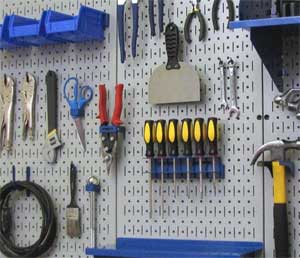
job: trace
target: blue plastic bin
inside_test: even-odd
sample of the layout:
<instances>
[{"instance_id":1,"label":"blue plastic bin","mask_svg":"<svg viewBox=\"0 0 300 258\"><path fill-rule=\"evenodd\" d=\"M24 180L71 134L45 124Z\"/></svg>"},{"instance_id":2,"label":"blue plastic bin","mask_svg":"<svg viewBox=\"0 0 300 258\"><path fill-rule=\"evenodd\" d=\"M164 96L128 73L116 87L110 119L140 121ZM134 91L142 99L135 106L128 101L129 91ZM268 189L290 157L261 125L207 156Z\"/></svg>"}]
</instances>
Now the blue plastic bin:
<instances>
[{"instance_id":1,"label":"blue plastic bin","mask_svg":"<svg viewBox=\"0 0 300 258\"><path fill-rule=\"evenodd\" d=\"M14 15L10 16L9 27L9 40L17 45L26 46L38 46L46 44L57 43L57 41L51 40L46 38L45 30L43 30L45 19L46 14L44 11L42 17L40 21L35 19Z\"/></svg>"},{"instance_id":2,"label":"blue plastic bin","mask_svg":"<svg viewBox=\"0 0 300 258\"><path fill-rule=\"evenodd\" d=\"M58 40L66 42L80 42L90 40L94 40L103 41L105 37L104 36L104 31L109 25L109 15L101 11L90 8L85 6L81 6L78 16L74 16L68 15L50 10L47 12L45 24L47 38L53 40Z\"/></svg>"}]
</instances>

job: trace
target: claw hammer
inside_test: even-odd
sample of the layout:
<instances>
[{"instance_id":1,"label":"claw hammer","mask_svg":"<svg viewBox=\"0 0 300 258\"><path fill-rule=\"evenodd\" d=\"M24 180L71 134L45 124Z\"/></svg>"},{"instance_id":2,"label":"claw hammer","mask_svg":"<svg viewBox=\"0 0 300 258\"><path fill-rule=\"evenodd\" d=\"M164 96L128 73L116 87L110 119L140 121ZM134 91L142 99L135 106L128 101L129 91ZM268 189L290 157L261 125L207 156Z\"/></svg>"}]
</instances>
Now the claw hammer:
<instances>
[{"instance_id":1,"label":"claw hammer","mask_svg":"<svg viewBox=\"0 0 300 258\"><path fill-rule=\"evenodd\" d=\"M260 156L262 154L266 151L271 151L271 161L265 161L257 163L260 166L265 166L270 169L271 173L273 177L274 205L274 231L275 247L276 257L290 257L289 250L288 231L287 208L286 176L286 172L290 172L293 176L294 172L294 164L286 160L285 154L287 150L293 149L300 150L300 139L294 141L287 141L283 140L279 141L275 141L267 143L262 146L257 150L251 163L251 165L254 165Z\"/></svg>"}]
</instances>

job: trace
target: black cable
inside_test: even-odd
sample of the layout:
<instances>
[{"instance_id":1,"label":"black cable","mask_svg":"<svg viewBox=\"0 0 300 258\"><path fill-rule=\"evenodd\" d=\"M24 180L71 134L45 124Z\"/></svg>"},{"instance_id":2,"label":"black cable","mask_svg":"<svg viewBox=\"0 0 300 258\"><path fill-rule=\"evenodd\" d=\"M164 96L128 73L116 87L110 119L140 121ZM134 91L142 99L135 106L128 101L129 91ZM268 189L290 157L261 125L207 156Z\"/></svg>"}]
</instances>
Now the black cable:
<instances>
[{"instance_id":1,"label":"black cable","mask_svg":"<svg viewBox=\"0 0 300 258\"><path fill-rule=\"evenodd\" d=\"M18 258L19 257L32 257L30 258L38 257L47 252L52 245L56 237L57 229L57 224L53 203L48 193L40 186L32 182L22 181L18 181L9 183L1 188L0 193L0 251L8 257ZM34 195L37 199L41 207L43 219L41 232L40 237L33 245L26 247L18 247L12 242L11 237L11 227L12 223L11 208L9 207L9 203L11 199L11 195L17 191L27 191Z\"/></svg>"}]
</instances>

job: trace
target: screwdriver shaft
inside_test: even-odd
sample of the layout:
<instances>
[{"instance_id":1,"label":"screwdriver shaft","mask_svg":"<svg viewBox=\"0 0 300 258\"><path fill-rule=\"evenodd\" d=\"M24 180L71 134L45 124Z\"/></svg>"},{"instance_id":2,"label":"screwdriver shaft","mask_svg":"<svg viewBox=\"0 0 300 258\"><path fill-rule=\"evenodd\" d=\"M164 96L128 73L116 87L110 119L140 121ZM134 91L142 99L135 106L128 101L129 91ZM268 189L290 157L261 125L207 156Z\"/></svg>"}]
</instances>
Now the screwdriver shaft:
<instances>
[{"instance_id":1,"label":"screwdriver shaft","mask_svg":"<svg viewBox=\"0 0 300 258\"><path fill-rule=\"evenodd\" d=\"M152 162L149 164L151 164L150 166L149 181L149 202L150 208L149 206L150 210L150 219L152 219L153 213L153 193L152 178Z\"/></svg>"},{"instance_id":2,"label":"screwdriver shaft","mask_svg":"<svg viewBox=\"0 0 300 258\"><path fill-rule=\"evenodd\" d=\"M161 158L161 200L162 218L164 218L164 172L163 174L164 170L164 167L163 158Z\"/></svg>"},{"instance_id":3,"label":"screwdriver shaft","mask_svg":"<svg viewBox=\"0 0 300 258\"><path fill-rule=\"evenodd\" d=\"M213 181L214 193L216 196L216 159L217 158L213 157L212 164Z\"/></svg>"},{"instance_id":4,"label":"screwdriver shaft","mask_svg":"<svg viewBox=\"0 0 300 258\"><path fill-rule=\"evenodd\" d=\"M174 157L173 162L173 176L174 190L174 196L176 199L176 192L177 188L176 181L176 160Z\"/></svg>"},{"instance_id":5,"label":"screwdriver shaft","mask_svg":"<svg viewBox=\"0 0 300 258\"><path fill-rule=\"evenodd\" d=\"M187 158L187 197L190 198L190 160L191 159Z\"/></svg>"},{"instance_id":6,"label":"screwdriver shaft","mask_svg":"<svg viewBox=\"0 0 300 258\"><path fill-rule=\"evenodd\" d=\"M202 171L203 173L202 168L202 157L199 157L199 185L200 183L199 187L201 198L203 198L203 175Z\"/></svg>"}]
</instances>

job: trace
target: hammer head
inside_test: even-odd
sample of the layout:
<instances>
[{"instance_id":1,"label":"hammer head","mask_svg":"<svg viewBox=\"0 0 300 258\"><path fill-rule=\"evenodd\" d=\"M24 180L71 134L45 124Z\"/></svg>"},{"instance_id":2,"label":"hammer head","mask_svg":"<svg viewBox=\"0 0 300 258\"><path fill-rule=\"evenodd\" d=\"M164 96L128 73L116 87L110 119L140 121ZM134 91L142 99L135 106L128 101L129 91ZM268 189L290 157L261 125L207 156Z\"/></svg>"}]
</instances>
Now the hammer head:
<instances>
[{"instance_id":1,"label":"hammer head","mask_svg":"<svg viewBox=\"0 0 300 258\"><path fill-rule=\"evenodd\" d=\"M285 154L287 150L293 149L300 150L300 141L299 139L295 141L289 141L283 140L270 142L265 144L262 146L257 150L251 163L251 165L254 165L260 156L260 155L266 151L270 151L271 153L271 157L272 161L284 161L285 159Z\"/></svg>"}]
</instances>

